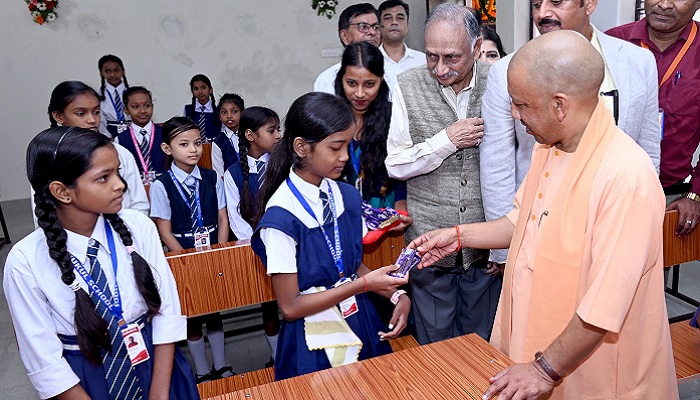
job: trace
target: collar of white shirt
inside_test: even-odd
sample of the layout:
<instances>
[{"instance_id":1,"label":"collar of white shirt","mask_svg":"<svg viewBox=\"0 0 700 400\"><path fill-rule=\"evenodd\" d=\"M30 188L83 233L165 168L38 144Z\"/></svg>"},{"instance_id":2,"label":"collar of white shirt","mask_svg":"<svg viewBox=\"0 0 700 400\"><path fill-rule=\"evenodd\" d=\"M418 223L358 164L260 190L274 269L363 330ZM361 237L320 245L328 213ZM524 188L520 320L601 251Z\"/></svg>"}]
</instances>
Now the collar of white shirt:
<instances>
[{"instance_id":1,"label":"collar of white shirt","mask_svg":"<svg viewBox=\"0 0 700 400\"><path fill-rule=\"evenodd\" d=\"M258 159L256 159L250 156L247 156L247 160L249 165L249 169L251 173L257 173L257 161L262 161L266 163L267 164L269 157L269 153L265 153Z\"/></svg>"},{"instance_id":2,"label":"collar of white shirt","mask_svg":"<svg viewBox=\"0 0 700 400\"><path fill-rule=\"evenodd\" d=\"M291 181L294 185L305 198L315 204L319 202L319 189L328 195L328 185L327 181L330 181L326 178L322 179L320 187L307 182L297 175L292 169L289 176Z\"/></svg>"},{"instance_id":3,"label":"collar of white shirt","mask_svg":"<svg viewBox=\"0 0 700 400\"><path fill-rule=\"evenodd\" d=\"M143 127L141 127L132 122L131 125L131 129L140 144L140 131L145 129L147 133L147 137L148 135L150 141L150 135L153 125L152 121L150 121Z\"/></svg>"},{"instance_id":4,"label":"collar of white shirt","mask_svg":"<svg viewBox=\"0 0 700 400\"><path fill-rule=\"evenodd\" d=\"M223 131L227 138L231 139L234 135L238 136L238 132L235 132L230 129L224 125L222 123L223 129Z\"/></svg>"},{"instance_id":5,"label":"collar of white shirt","mask_svg":"<svg viewBox=\"0 0 700 400\"><path fill-rule=\"evenodd\" d=\"M112 86L112 85L105 81L105 91L109 91L109 93L113 95L115 89L119 91L117 92L123 95L123 94L126 88L124 83L122 79L122 81L116 88Z\"/></svg>"},{"instance_id":6,"label":"collar of white shirt","mask_svg":"<svg viewBox=\"0 0 700 400\"><path fill-rule=\"evenodd\" d=\"M199 166L195 166L193 171L189 175L178 167L173 163L171 168L175 177L178 181L184 185L184 182L187 177L191 175L200 180L202 179L200 171L198 167Z\"/></svg>"},{"instance_id":7,"label":"collar of white shirt","mask_svg":"<svg viewBox=\"0 0 700 400\"><path fill-rule=\"evenodd\" d=\"M84 264L87 259L87 250L90 237L96 240L100 243L100 251L106 251L107 254L110 254L107 244L104 222L104 217L100 214L93 229L93 231L89 237L84 236L66 229L67 236L66 245L68 251Z\"/></svg>"},{"instance_id":8,"label":"collar of white shirt","mask_svg":"<svg viewBox=\"0 0 700 400\"><path fill-rule=\"evenodd\" d=\"M213 108L211 99L204 105L204 109L206 113L213 113ZM199 101L195 100L195 111L199 112L201 111L202 105Z\"/></svg>"},{"instance_id":9,"label":"collar of white shirt","mask_svg":"<svg viewBox=\"0 0 700 400\"><path fill-rule=\"evenodd\" d=\"M404 55L402 58L397 64L399 64L405 60L411 58L415 58L418 54L419 53L411 49L404 43L403 45L405 50ZM380 50L385 58L385 59L389 59L393 61L388 55L385 50L383 42L379 47Z\"/></svg>"}]
</instances>

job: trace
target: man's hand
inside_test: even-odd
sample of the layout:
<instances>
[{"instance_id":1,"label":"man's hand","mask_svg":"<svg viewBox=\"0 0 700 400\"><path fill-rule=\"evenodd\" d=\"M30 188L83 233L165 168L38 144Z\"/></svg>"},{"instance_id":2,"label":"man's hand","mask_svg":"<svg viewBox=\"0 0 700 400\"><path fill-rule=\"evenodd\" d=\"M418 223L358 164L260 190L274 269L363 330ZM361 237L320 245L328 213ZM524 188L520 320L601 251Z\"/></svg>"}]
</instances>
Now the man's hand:
<instances>
[{"instance_id":1,"label":"man's hand","mask_svg":"<svg viewBox=\"0 0 700 400\"><path fill-rule=\"evenodd\" d=\"M457 230L453 227L431 231L424 234L413 240L407 247L411 249L416 249L421 257L421 261L416 267L420 269L429 266L450 254L454 253L458 250Z\"/></svg>"},{"instance_id":2,"label":"man's hand","mask_svg":"<svg viewBox=\"0 0 700 400\"><path fill-rule=\"evenodd\" d=\"M505 265L505 263L499 263L492 261L488 261L487 264L487 268L486 273L493 276L502 275L504 271Z\"/></svg>"},{"instance_id":3,"label":"man's hand","mask_svg":"<svg viewBox=\"0 0 700 400\"><path fill-rule=\"evenodd\" d=\"M700 203L684 197L682 197L667 206L665 211L678 210L678 224L675 231L676 236L681 237L687 236L696 229L700 221Z\"/></svg>"},{"instance_id":4,"label":"man's hand","mask_svg":"<svg viewBox=\"0 0 700 400\"><path fill-rule=\"evenodd\" d=\"M479 145L484 134L484 130L483 119L479 118L466 118L464 119L460 119L451 125L446 129L448 137L453 144L459 149L474 147Z\"/></svg>"},{"instance_id":5,"label":"man's hand","mask_svg":"<svg viewBox=\"0 0 700 400\"><path fill-rule=\"evenodd\" d=\"M554 389L554 384L544 371L540 371L538 366L533 362L530 363L516 364L503 370L488 380L493 383L482 397L485 400L491 399L495 395L500 392L499 400L517 399L536 400L550 393Z\"/></svg>"}]
</instances>

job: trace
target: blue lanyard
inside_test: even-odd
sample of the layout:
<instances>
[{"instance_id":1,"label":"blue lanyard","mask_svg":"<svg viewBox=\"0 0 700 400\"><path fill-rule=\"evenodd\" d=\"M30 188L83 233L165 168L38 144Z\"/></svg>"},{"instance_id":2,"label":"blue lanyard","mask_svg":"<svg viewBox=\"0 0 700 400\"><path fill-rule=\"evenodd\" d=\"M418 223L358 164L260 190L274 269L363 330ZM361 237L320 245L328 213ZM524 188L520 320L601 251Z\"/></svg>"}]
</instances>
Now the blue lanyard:
<instances>
[{"instance_id":1,"label":"blue lanyard","mask_svg":"<svg viewBox=\"0 0 700 400\"><path fill-rule=\"evenodd\" d=\"M353 165L355 172L359 177L361 169L361 163L360 159L361 155L361 149L358 142L353 139L350 141L349 150L349 155Z\"/></svg>"},{"instance_id":2,"label":"blue lanyard","mask_svg":"<svg viewBox=\"0 0 700 400\"><path fill-rule=\"evenodd\" d=\"M195 178L195 187L194 192L197 211L197 224L199 228L203 227L202 212L200 204L199 180ZM190 211L194 211L191 206L187 197L183 190L182 186L175 176L171 168L168 172L179 193Z\"/></svg>"},{"instance_id":3,"label":"blue lanyard","mask_svg":"<svg viewBox=\"0 0 700 400\"><path fill-rule=\"evenodd\" d=\"M122 109L118 109L116 105L112 95L109 90L106 90L107 93L115 111L117 117L120 123L124 123L124 112L122 107Z\"/></svg>"},{"instance_id":4,"label":"blue lanyard","mask_svg":"<svg viewBox=\"0 0 700 400\"><path fill-rule=\"evenodd\" d=\"M86 283L99 299L107 308L114 317L119 321L119 325L123 326L125 323L119 289L117 281L117 276L118 264L115 245L112 230L105 218L104 222L110 255L115 279L113 288L112 299L110 300L97 284L89 273L76 257L71 254L71 262L76 270Z\"/></svg>"},{"instance_id":5,"label":"blue lanyard","mask_svg":"<svg viewBox=\"0 0 700 400\"><path fill-rule=\"evenodd\" d=\"M335 247L331 242L323 226L322 222L319 222L319 226L326 242L328 248L334 260L334 263L340 275L344 276L344 267L342 259L342 251L339 236L338 222L334 199L334 195L329 181L328 183L329 201L333 219L334 231ZM291 191L307 212L315 221L319 221L315 214L308 203L288 177L286 182Z\"/></svg>"}]
</instances>

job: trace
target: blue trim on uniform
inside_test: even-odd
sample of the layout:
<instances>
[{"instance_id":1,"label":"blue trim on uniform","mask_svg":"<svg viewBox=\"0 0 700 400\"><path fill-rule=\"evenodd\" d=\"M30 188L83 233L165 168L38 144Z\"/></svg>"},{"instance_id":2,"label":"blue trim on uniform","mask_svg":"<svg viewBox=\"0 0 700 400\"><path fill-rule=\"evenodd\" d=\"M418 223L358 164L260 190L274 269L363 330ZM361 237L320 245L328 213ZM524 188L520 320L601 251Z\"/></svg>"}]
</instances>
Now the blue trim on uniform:
<instances>
[{"instance_id":1,"label":"blue trim on uniform","mask_svg":"<svg viewBox=\"0 0 700 400\"><path fill-rule=\"evenodd\" d=\"M229 169L232 165L239 161L239 154L232 145L230 140L223 131L214 139L214 143L218 146L221 151L222 157L224 164L224 171Z\"/></svg>"},{"instance_id":2,"label":"blue trim on uniform","mask_svg":"<svg viewBox=\"0 0 700 400\"><path fill-rule=\"evenodd\" d=\"M210 244L218 244L218 215L219 208L216 190L216 186L218 179L215 171L199 167L199 169L202 179L200 183L200 201L202 213L203 226L217 226L210 234ZM172 180L168 174L164 174L157 178L163 185L167 194L171 209L171 231L176 234L192 233L192 222L190 218L191 211L180 195ZM176 237L176 239L184 249L194 248L194 237Z\"/></svg>"}]
</instances>

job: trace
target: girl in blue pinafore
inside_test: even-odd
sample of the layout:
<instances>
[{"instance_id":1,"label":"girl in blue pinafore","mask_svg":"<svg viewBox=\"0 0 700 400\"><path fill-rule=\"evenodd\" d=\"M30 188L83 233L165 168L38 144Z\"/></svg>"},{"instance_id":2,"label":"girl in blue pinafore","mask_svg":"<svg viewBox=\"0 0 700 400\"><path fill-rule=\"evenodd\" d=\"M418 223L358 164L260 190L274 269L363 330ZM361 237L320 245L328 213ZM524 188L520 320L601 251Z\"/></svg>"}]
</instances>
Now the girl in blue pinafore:
<instances>
[{"instance_id":1,"label":"girl in blue pinafore","mask_svg":"<svg viewBox=\"0 0 700 400\"><path fill-rule=\"evenodd\" d=\"M221 122L216 114L217 108L214 96L213 88L210 80L206 75L198 74L191 78L190 85L192 96L191 104L185 105L183 115L193 120L199 127L202 138L205 143L212 142L221 132Z\"/></svg>"},{"instance_id":2,"label":"girl in blue pinafore","mask_svg":"<svg viewBox=\"0 0 700 400\"><path fill-rule=\"evenodd\" d=\"M245 109L244 100L238 94L226 93L220 99L218 105L218 116L221 123L221 133L214 140L212 144L211 156L212 160L212 169L216 172L218 176L222 177L230 166L239 161L239 125L242 113Z\"/></svg>"},{"instance_id":3,"label":"girl in blue pinafore","mask_svg":"<svg viewBox=\"0 0 700 400\"><path fill-rule=\"evenodd\" d=\"M397 266L383 267L373 271L363 264L361 200L359 192L350 185L334 182L340 175L348 158L348 145L356 128L350 108L341 98L325 93L309 93L296 100L287 114L283 139L273 149L268 164L265 181L260 194L260 210L264 210L252 239L253 249L263 262L272 278L272 286L283 317L275 362L275 378L279 380L388 353L392 350L385 340L395 338L405 326L410 307L410 300L395 289L408 281L387 275ZM392 300L396 305L388 330L382 323L367 296L366 291L372 291ZM318 327L334 325L333 333Z\"/></svg>"},{"instance_id":4,"label":"girl in blue pinafore","mask_svg":"<svg viewBox=\"0 0 700 400\"><path fill-rule=\"evenodd\" d=\"M197 236L208 238L209 244L224 243L228 236L228 223L225 198L222 182L214 171L197 166L202 154L202 142L199 129L193 121L185 117L173 117L164 123L162 148L172 165L167 172L160 176L153 184L150 191L151 201L151 216L155 222L163 242L171 251L198 247L194 241ZM222 318L218 312L205 315L188 318L188 347L194 363L197 383L199 383L233 375L232 367L226 362L224 336ZM205 322L207 327L207 334L212 353L213 365L209 370L202 328Z\"/></svg>"},{"instance_id":5,"label":"girl in blue pinafore","mask_svg":"<svg viewBox=\"0 0 700 400\"><path fill-rule=\"evenodd\" d=\"M175 282L162 250L155 227L147 217L133 210L122 210L122 196L125 186L118 172L119 161L117 153L109 138L84 128L55 127L42 132L33 139L27 150L27 173L34 191L35 211L40 228L17 243L9 253L4 271L3 286L13 320L19 350L30 380L42 399L58 397L68 399L147 399L151 398L198 399L199 395L188 362L175 343L185 338L185 327ZM144 355L143 344L151 357L139 363L135 355L129 356L127 348L139 350L136 355ZM135 343L130 348L124 343Z\"/></svg>"}]
</instances>

